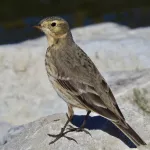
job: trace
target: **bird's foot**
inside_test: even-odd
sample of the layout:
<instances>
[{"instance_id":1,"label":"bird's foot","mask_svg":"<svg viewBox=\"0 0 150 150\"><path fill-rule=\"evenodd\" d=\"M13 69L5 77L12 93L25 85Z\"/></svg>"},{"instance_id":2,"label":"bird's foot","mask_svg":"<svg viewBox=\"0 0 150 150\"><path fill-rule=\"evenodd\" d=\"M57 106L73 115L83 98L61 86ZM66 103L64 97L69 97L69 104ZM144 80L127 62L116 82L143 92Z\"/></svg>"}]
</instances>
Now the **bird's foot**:
<instances>
[{"instance_id":1,"label":"bird's foot","mask_svg":"<svg viewBox=\"0 0 150 150\"><path fill-rule=\"evenodd\" d=\"M69 132L67 130L65 133L65 130L67 126L71 119L71 117L70 119L66 113L68 119L63 128L61 128L61 132L60 133L55 135L53 134L48 134L48 136L55 138L54 140L49 143L49 145L54 143L60 139L60 138L64 137L68 139L69 140L71 140L77 143L78 142L74 139L70 137L69 137L65 135Z\"/></svg>"},{"instance_id":2,"label":"bird's foot","mask_svg":"<svg viewBox=\"0 0 150 150\"><path fill-rule=\"evenodd\" d=\"M54 143L59 140L59 139L63 137L69 139L67 140L73 141L77 143L78 142L74 139L70 137L69 137L65 135L69 132L64 132L63 129L64 128L62 128L60 133L55 135L53 134L48 134L48 136L56 138L54 140L49 143L49 145Z\"/></svg>"},{"instance_id":3,"label":"bird's foot","mask_svg":"<svg viewBox=\"0 0 150 150\"><path fill-rule=\"evenodd\" d=\"M82 127L82 126L78 128L71 126L73 125L67 125L70 127L66 128L69 130L65 132L67 132L67 133L76 131L74 132L83 132L91 136L92 137L90 133L91 132L89 132Z\"/></svg>"}]
</instances>

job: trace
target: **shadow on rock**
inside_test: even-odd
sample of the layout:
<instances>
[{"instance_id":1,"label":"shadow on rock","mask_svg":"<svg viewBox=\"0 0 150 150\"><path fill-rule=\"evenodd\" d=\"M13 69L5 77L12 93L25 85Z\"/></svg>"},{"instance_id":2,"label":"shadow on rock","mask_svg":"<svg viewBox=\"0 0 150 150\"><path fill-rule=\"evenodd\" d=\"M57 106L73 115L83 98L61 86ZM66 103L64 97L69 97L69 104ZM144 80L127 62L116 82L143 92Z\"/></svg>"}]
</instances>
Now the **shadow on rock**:
<instances>
[{"instance_id":1,"label":"shadow on rock","mask_svg":"<svg viewBox=\"0 0 150 150\"><path fill-rule=\"evenodd\" d=\"M101 130L121 140L129 147L132 148L136 148L135 144L131 142L131 140L126 136L112 123L108 120L100 116L96 116L92 117L89 116L89 117L85 126L85 128L89 129L90 130ZM72 124L78 127L80 127L83 121L85 116L81 115L83 116L74 115L72 122Z\"/></svg>"}]
</instances>

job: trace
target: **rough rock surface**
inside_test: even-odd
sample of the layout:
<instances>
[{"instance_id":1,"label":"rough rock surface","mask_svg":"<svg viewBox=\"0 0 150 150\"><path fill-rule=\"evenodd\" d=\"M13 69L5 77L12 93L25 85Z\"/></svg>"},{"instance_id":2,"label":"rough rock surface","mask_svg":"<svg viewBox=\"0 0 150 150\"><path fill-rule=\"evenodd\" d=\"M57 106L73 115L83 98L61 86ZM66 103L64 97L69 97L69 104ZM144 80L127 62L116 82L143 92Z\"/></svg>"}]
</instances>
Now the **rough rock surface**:
<instances>
[{"instance_id":1,"label":"rough rock surface","mask_svg":"<svg viewBox=\"0 0 150 150\"><path fill-rule=\"evenodd\" d=\"M58 141L54 144L49 146L49 142L54 139L49 137L48 138L47 133L51 133L55 134L59 133L59 132L61 128L64 124L66 120L66 116L63 114L56 114L58 115L53 115L41 118L41 119L19 127L10 129L7 143L3 146L0 147L0 150L49 150L47 149L54 150L60 150L64 149L69 150L78 150L76 149L83 150L118 150L122 149L127 150L129 149L123 142L116 138L107 134L104 132L100 130L90 130L89 132L91 133L92 137L84 133L69 133L68 136L70 136L77 140L78 144L72 141L68 141L67 139L63 138ZM140 146L139 150L146 150L146 147L141 147ZM150 144L147 148L149 147L150 149Z\"/></svg>"}]
</instances>

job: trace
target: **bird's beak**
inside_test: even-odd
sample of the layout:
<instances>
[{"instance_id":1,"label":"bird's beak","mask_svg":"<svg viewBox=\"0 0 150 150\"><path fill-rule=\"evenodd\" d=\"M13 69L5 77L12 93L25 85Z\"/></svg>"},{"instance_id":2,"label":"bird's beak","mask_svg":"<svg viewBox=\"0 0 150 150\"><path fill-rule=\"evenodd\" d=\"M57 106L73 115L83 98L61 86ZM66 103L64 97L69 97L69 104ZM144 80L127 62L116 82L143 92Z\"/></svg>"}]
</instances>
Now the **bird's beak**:
<instances>
[{"instance_id":1,"label":"bird's beak","mask_svg":"<svg viewBox=\"0 0 150 150\"><path fill-rule=\"evenodd\" d=\"M37 25L35 26L33 26L33 27L41 30L41 26Z\"/></svg>"}]
</instances>

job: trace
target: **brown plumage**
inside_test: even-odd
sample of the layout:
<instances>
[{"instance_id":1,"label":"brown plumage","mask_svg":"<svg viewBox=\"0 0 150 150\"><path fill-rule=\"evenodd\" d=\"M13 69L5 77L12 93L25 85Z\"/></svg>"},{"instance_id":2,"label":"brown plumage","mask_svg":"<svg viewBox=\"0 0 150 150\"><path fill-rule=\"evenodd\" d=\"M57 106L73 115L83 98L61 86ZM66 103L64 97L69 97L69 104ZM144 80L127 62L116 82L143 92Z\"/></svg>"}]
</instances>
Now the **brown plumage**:
<instances>
[{"instance_id":1,"label":"brown plumage","mask_svg":"<svg viewBox=\"0 0 150 150\"><path fill-rule=\"evenodd\" d=\"M57 17L51 17L45 19L41 21L38 27L45 33L49 44L46 54L45 61L46 68L48 76L53 86L59 95L64 99L68 106L68 114L71 119L73 115L73 108L75 107L87 110L88 111L92 111L97 113L103 117L109 120L115 125L129 138L134 142L137 146L146 144L132 128L126 123L125 119L118 106L111 90L105 80L99 72L92 61L87 55L74 41L71 34L68 23L64 19Z\"/></svg>"}]
</instances>

